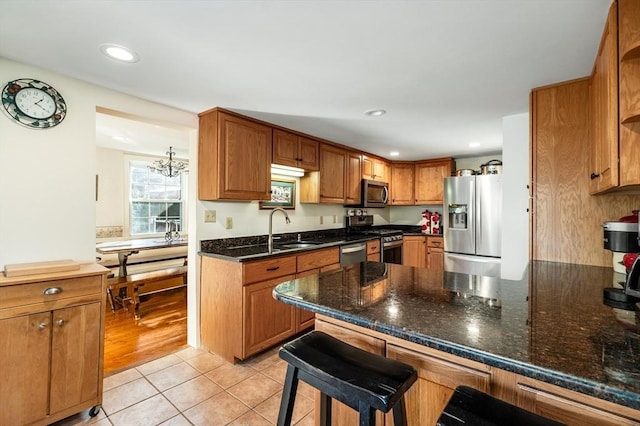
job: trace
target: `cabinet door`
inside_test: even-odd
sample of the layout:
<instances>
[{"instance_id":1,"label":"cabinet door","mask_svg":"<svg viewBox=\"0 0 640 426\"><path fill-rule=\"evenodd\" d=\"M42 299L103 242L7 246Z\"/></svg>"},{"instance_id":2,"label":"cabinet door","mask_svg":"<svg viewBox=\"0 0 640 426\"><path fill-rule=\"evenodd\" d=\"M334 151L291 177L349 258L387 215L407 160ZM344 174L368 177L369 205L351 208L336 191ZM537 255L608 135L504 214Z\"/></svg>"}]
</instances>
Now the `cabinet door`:
<instances>
[{"instance_id":1,"label":"cabinet door","mask_svg":"<svg viewBox=\"0 0 640 426\"><path fill-rule=\"evenodd\" d=\"M299 137L294 134L277 129L273 129L273 163L276 164L294 167L298 167L298 157L299 159L298 151Z\"/></svg>"},{"instance_id":2,"label":"cabinet door","mask_svg":"<svg viewBox=\"0 0 640 426\"><path fill-rule=\"evenodd\" d=\"M443 249L441 248L427 247L427 268L434 270L442 270L444 269L443 265L444 261Z\"/></svg>"},{"instance_id":3,"label":"cabinet door","mask_svg":"<svg viewBox=\"0 0 640 426\"><path fill-rule=\"evenodd\" d=\"M389 164L377 158L369 157L362 155L362 178L365 179L378 181L383 182L389 182L390 176L390 169Z\"/></svg>"},{"instance_id":4,"label":"cabinet door","mask_svg":"<svg viewBox=\"0 0 640 426\"><path fill-rule=\"evenodd\" d=\"M248 357L293 335L296 331L296 315L292 306L285 304L274 299L272 295L273 288L280 283L294 279L296 275L290 275L246 286L243 288L244 298L244 336L243 359Z\"/></svg>"},{"instance_id":5,"label":"cabinet door","mask_svg":"<svg viewBox=\"0 0 640 426\"><path fill-rule=\"evenodd\" d=\"M454 166L452 160L443 160L439 161L433 161L416 163L415 168L415 205L426 204L443 204L443 197L444 177L450 177Z\"/></svg>"},{"instance_id":6,"label":"cabinet door","mask_svg":"<svg viewBox=\"0 0 640 426\"><path fill-rule=\"evenodd\" d=\"M353 152L347 152L347 167L346 178L345 197L346 195L345 204L359 204L361 201L361 177L362 175L361 158L360 154Z\"/></svg>"},{"instance_id":7,"label":"cabinet door","mask_svg":"<svg viewBox=\"0 0 640 426\"><path fill-rule=\"evenodd\" d=\"M617 11L615 2L610 9L609 15L598 54L595 61L591 84L591 100L593 113L591 145L589 152L590 172L590 193L594 194L602 192L617 186L619 182L618 155L618 82L617 35Z\"/></svg>"},{"instance_id":8,"label":"cabinet door","mask_svg":"<svg viewBox=\"0 0 640 426\"><path fill-rule=\"evenodd\" d=\"M302 168L309 171L315 171L319 170L319 145L318 141L302 137L299 137L298 154L298 167Z\"/></svg>"},{"instance_id":9,"label":"cabinet door","mask_svg":"<svg viewBox=\"0 0 640 426\"><path fill-rule=\"evenodd\" d=\"M57 310L53 311L52 333L51 378L50 409L52 414L74 406L97 398L101 365L101 336L99 324L101 323L101 303L90 304Z\"/></svg>"},{"instance_id":10,"label":"cabinet door","mask_svg":"<svg viewBox=\"0 0 640 426\"><path fill-rule=\"evenodd\" d=\"M425 247L426 241L424 236L405 236L403 239L402 264L406 266L411 266L424 268L426 265L426 252Z\"/></svg>"},{"instance_id":11,"label":"cabinet door","mask_svg":"<svg viewBox=\"0 0 640 426\"><path fill-rule=\"evenodd\" d=\"M328 203L345 204L345 199L346 165L347 152L343 149L324 144L322 144L320 148L320 203Z\"/></svg>"},{"instance_id":12,"label":"cabinet door","mask_svg":"<svg viewBox=\"0 0 640 426\"><path fill-rule=\"evenodd\" d=\"M391 164L391 179L390 183L391 201L391 205L414 205L414 164L396 163Z\"/></svg>"},{"instance_id":13,"label":"cabinet door","mask_svg":"<svg viewBox=\"0 0 640 426\"><path fill-rule=\"evenodd\" d=\"M45 418L48 413L48 396L51 326L51 312L49 312L0 320L0 366L2 366L2 377L0 381L0 425L19 425L28 424Z\"/></svg>"},{"instance_id":14,"label":"cabinet door","mask_svg":"<svg viewBox=\"0 0 640 426\"><path fill-rule=\"evenodd\" d=\"M413 366L418 371L418 379L405 395L405 401L407 409L407 425L435 425L440 415L457 386L464 385L489 393L490 388L491 376L488 371L479 370L443 359L405 349L391 344L387 344L387 357ZM387 415L385 424L393 425L392 416Z\"/></svg>"},{"instance_id":15,"label":"cabinet door","mask_svg":"<svg viewBox=\"0 0 640 426\"><path fill-rule=\"evenodd\" d=\"M270 187L271 178L270 167L272 155L272 128L263 125L226 114L220 112L219 123L220 157L218 174L219 178L219 198L224 199L251 200L271 200Z\"/></svg>"}]
</instances>

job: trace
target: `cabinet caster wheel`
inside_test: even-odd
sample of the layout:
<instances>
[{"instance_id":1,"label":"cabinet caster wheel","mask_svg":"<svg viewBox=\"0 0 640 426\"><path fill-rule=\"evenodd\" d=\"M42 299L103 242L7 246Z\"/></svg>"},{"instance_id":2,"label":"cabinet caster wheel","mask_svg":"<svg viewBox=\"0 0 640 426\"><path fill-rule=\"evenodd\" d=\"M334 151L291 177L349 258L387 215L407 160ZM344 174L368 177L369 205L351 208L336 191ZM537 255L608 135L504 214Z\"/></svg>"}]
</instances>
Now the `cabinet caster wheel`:
<instances>
[{"instance_id":1,"label":"cabinet caster wheel","mask_svg":"<svg viewBox=\"0 0 640 426\"><path fill-rule=\"evenodd\" d=\"M89 410L89 413L90 417L94 417L98 415L100 411L101 407L101 405L97 405L93 407Z\"/></svg>"}]
</instances>

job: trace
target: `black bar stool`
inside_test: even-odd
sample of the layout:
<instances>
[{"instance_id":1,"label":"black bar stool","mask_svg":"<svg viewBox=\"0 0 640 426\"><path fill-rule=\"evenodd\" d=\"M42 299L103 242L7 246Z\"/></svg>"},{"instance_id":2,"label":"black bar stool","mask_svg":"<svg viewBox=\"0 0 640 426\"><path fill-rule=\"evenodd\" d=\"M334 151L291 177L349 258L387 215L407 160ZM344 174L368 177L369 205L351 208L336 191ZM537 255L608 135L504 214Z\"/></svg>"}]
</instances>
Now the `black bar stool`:
<instances>
[{"instance_id":1,"label":"black bar stool","mask_svg":"<svg viewBox=\"0 0 640 426\"><path fill-rule=\"evenodd\" d=\"M409 365L361 350L321 332L313 331L284 345L279 352L279 357L289 363L285 381L277 426L290 426L298 383L301 380L321 391L320 412L320 424L324 426L331 424L331 398L335 399L358 411L361 426L375 425L375 409L386 413L393 409L394 426L406 426L406 414L404 404L404 394L417 379L417 372Z\"/></svg>"},{"instance_id":2,"label":"black bar stool","mask_svg":"<svg viewBox=\"0 0 640 426\"><path fill-rule=\"evenodd\" d=\"M437 422L437 426L458 426L463 425L486 426L510 426L514 425L525 426L557 426L562 424L530 412L495 398L478 390L464 386L458 386Z\"/></svg>"}]
</instances>

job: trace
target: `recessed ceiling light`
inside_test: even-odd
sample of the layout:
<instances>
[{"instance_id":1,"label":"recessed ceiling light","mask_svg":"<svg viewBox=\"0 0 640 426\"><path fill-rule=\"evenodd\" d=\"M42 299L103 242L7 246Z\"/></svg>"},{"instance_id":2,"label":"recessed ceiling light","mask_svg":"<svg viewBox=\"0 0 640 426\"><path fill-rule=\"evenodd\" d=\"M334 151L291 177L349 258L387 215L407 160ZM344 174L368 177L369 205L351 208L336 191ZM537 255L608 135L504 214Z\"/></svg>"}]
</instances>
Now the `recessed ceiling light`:
<instances>
[{"instance_id":1,"label":"recessed ceiling light","mask_svg":"<svg viewBox=\"0 0 640 426\"><path fill-rule=\"evenodd\" d=\"M382 109L371 109L373 110L368 110L364 112L365 115L370 116L377 117L386 114L386 110Z\"/></svg>"},{"instance_id":2,"label":"recessed ceiling light","mask_svg":"<svg viewBox=\"0 0 640 426\"><path fill-rule=\"evenodd\" d=\"M102 44L100 47L100 51L104 54L113 59L124 62L134 63L139 61L139 56L133 51L125 47L113 44Z\"/></svg>"},{"instance_id":3,"label":"recessed ceiling light","mask_svg":"<svg viewBox=\"0 0 640 426\"><path fill-rule=\"evenodd\" d=\"M481 144L478 142L471 142L470 144L469 142L469 147L472 148L479 147Z\"/></svg>"},{"instance_id":4,"label":"recessed ceiling light","mask_svg":"<svg viewBox=\"0 0 640 426\"><path fill-rule=\"evenodd\" d=\"M399 152L397 151L393 151L388 154L391 156L399 156Z\"/></svg>"}]
</instances>

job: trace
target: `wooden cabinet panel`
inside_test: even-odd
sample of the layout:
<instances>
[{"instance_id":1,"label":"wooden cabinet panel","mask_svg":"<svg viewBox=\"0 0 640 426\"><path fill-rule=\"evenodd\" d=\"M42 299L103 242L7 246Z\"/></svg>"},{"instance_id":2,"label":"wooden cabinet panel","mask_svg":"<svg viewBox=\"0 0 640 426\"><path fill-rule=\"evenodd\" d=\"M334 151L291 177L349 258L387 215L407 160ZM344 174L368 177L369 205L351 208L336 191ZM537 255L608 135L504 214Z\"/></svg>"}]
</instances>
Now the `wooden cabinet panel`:
<instances>
[{"instance_id":1,"label":"wooden cabinet panel","mask_svg":"<svg viewBox=\"0 0 640 426\"><path fill-rule=\"evenodd\" d=\"M331 203L344 204L345 200L346 167L347 155L347 151L327 144L321 144L320 151L320 179L319 186L321 203Z\"/></svg>"},{"instance_id":2,"label":"wooden cabinet panel","mask_svg":"<svg viewBox=\"0 0 640 426\"><path fill-rule=\"evenodd\" d=\"M443 192L444 184L443 179L450 176L455 167L454 161L448 157L447 159L431 160L423 162L419 162L415 164L415 205L443 204Z\"/></svg>"},{"instance_id":3,"label":"wooden cabinet panel","mask_svg":"<svg viewBox=\"0 0 640 426\"><path fill-rule=\"evenodd\" d=\"M287 166L303 168L304 170L317 171L319 166L319 143L315 140L307 138L288 132L278 129L273 129L273 163Z\"/></svg>"},{"instance_id":4,"label":"wooden cabinet panel","mask_svg":"<svg viewBox=\"0 0 640 426\"><path fill-rule=\"evenodd\" d=\"M362 157L362 178L365 179L388 183L390 179L390 167L389 163L381 159L373 157L368 157L364 154Z\"/></svg>"},{"instance_id":5,"label":"wooden cabinet panel","mask_svg":"<svg viewBox=\"0 0 640 426\"><path fill-rule=\"evenodd\" d=\"M406 266L420 267L422 268L426 267L426 236L404 236L403 241L402 264Z\"/></svg>"},{"instance_id":6,"label":"wooden cabinet panel","mask_svg":"<svg viewBox=\"0 0 640 426\"><path fill-rule=\"evenodd\" d=\"M486 393L490 393L491 375L489 371L478 370L463 364L459 364L422 353L416 352L391 344L387 344L387 357L413 366L418 371L418 380L405 395L407 410L407 424L426 425L436 424L437 420L457 386L464 385L477 389ZM391 416L387 415L387 420L392 424Z\"/></svg>"},{"instance_id":7,"label":"wooden cabinet panel","mask_svg":"<svg viewBox=\"0 0 640 426\"><path fill-rule=\"evenodd\" d=\"M522 383L518 383L518 405L530 411L540 415L563 423L568 425L583 426L614 426L635 425L639 424L640 419L623 417L613 412L606 411L594 406L586 404L564 396L536 388Z\"/></svg>"},{"instance_id":8,"label":"wooden cabinet panel","mask_svg":"<svg viewBox=\"0 0 640 426\"><path fill-rule=\"evenodd\" d=\"M367 255L378 254L381 252L381 242L378 238L374 240L370 240L366 242L367 254Z\"/></svg>"},{"instance_id":9,"label":"wooden cabinet panel","mask_svg":"<svg viewBox=\"0 0 640 426\"><path fill-rule=\"evenodd\" d=\"M345 204L359 204L361 201L361 182L362 170L361 163L362 163L360 154L355 152L349 151L347 154L347 165L345 191Z\"/></svg>"},{"instance_id":10,"label":"wooden cabinet panel","mask_svg":"<svg viewBox=\"0 0 640 426\"><path fill-rule=\"evenodd\" d=\"M47 417L48 410L49 362L51 350L51 312L45 312L36 314L5 319L0 320L0 363L3 367L2 378L0 382L0 425L25 425Z\"/></svg>"},{"instance_id":11,"label":"wooden cabinet panel","mask_svg":"<svg viewBox=\"0 0 640 426\"><path fill-rule=\"evenodd\" d=\"M415 201L414 188L414 163L391 163L390 197L392 205L414 205Z\"/></svg>"},{"instance_id":12,"label":"wooden cabinet panel","mask_svg":"<svg viewBox=\"0 0 640 426\"><path fill-rule=\"evenodd\" d=\"M57 412L96 398L98 391L98 382L100 363L100 346L101 336L100 329L94 325L100 323L101 303L90 304L53 311L53 323L51 377L51 389L50 408L52 412Z\"/></svg>"},{"instance_id":13,"label":"wooden cabinet panel","mask_svg":"<svg viewBox=\"0 0 640 426\"><path fill-rule=\"evenodd\" d=\"M93 277L79 277L59 280L53 280L31 283L28 285L16 285L0 287L0 309L5 309L45 302L53 302L69 298L73 298L83 296L93 296L93 300L101 300L103 294L100 280L97 280ZM54 289L58 292L44 295L47 289Z\"/></svg>"},{"instance_id":14,"label":"wooden cabinet panel","mask_svg":"<svg viewBox=\"0 0 640 426\"><path fill-rule=\"evenodd\" d=\"M243 359L248 357L279 342L292 335L296 332L296 317L293 307L275 300L272 295L274 287L284 281L294 279L294 274L246 286L243 288L244 296L244 336Z\"/></svg>"},{"instance_id":15,"label":"wooden cabinet panel","mask_svg":"<svg viewBox=\"0 0 640 426\"><path fill-rule=\"evenodd\" d=\"M199 198L206 200L226 199L239 200L270 200L270 167L272 156L272 128L262 124L214 109L200 115L199 136L198 182Z\"/></svg>"},{"instance_id":16,"label":"wooden cabinet panel","mask_svg":"<svg viewBox=\"0 0 640 426\"><path fill-rule=\"evenodd\" d=\"M308 253L297 255L297 271L302 272L310 269L321 268L321 267L338 263L340 260L339 247L326 248L328 249L315 250Z\"/></svg>"},{"instance_id":17,"label":"wooden cabinet panel","mask_svg":"<svg viewBox=\"0 0 640 426\"><path fill-rule=\"evenodd\" d=\"M618 168L618 78L617 35L617 10L615 2L610 9L605 29L598 54L596 58L591 81L592 133L589 162L590 166L590 193L595 194L617 187L619 183Z\"/></svg>"},{"instance_id":18,"label":"wooden cabinet panel","mask_svg":"<svg viewBox=\"0 0 640 426\"><path fill-rule=\"evenodd\" d=\"M287 256L285 257L280 257L272 258L260 261L248 262L244 264L244 284L263 281L273 278L296 273L296 256Z\"/></svg>"},{"instance_id":19,"label":"wooden cabinet panel","mask_svg":"<svg viewBox=\"0 0 640 426\"><path fill-rule=\"evenodd\" d=\"M427 255L426 268L433 270L443 270L444 268L443 237L434 237L428 236L426 239Z\"/></svg>"}]
</instances>

